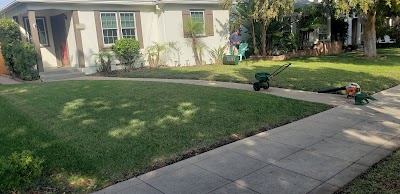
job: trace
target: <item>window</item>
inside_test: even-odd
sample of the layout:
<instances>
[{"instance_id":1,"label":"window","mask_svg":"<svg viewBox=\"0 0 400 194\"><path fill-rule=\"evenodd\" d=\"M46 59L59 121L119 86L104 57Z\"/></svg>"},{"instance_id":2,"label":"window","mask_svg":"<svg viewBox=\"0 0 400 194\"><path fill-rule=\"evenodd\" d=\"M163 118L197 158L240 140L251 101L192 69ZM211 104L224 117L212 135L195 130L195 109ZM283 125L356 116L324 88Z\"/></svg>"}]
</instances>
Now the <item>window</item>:
<instances>
[{"instance_id":1,"label":"window","mask_svg":"<svg viewBox=\"0 0 400 194\"><path fill-rule=\"evenodd\" d=\"M43 46L49 46L48 39L47 31L46 27L46 23L45 18L36 18L36 27L38 32L39 40L40 44ZM31 31L30 27L29 20L28 18L24 18L24 22L25 28L27 31L29 39L30 42L31 40Z\"/></svg>"},{"instance_id":2,"label":"window","mask_svg":"<svg viewBox=\"0 0 400 194\"><path fill-rule=\"evenodd\" d=\"M283 33L291 33L292 29L291 30L292 26L291 22L291 18L290 16L288 17L284 17L283 22L283 26L284 24L283 29Z\"/></svg>"},{"instance_id":3,"label":"window","mask_svg":"<svg viewBox=\"0 0 400 194\"><path fill-rule=\"evenodd\" d=\"M191 19L193 23L196 27L195 29L196 31L196 35L205 35L205 26L204 11L191 11L190 14Z\"/></svg>"},{"instance_id":4,"label":"window","mask_svg":"<svg viewBox=\"0 0 400 194\"><path fill-rule=\"evenodd\" d=\"M103 40L105 45L111 45L115 44L116 41L122 37L123 38L131 38L136 39L135 13L131 12L104 12L102 13L101 14L101 24L103 36ZM119 23L120 25L117 24Z\"/></svg>"},{"instance_id":5,"label":"window","mask_svg":"<svg viewBox=\"0 0 400 194\"><path fill-rule=\"evenodd\" d=\"M118 33L117 22L116 13L101 13L101 22L103 37L104 44L108 45L113 44L118 40Z\"/></svg>"},{"instance_id":6,"label":"window","mask_svg":"<svg viewBox=\"0 0 400 194\"><path fill-rule=\"evenodd\" d=\"M320 28L319 26L318 33L318 37L319 41L327 41L328 39L328 19L325 17L324 16L323 24Z\"/></svg>"},{"instance_id":7,"label":"window","mask_svg":"<svg viewBox=\"0 0 400 194\"><path fill-rule=\"evenodd\" d=\"M131 38L136 39L136 31L135 24L134 13L127 13L123 12L125 13L120 13L120 20L122 33L122 37L125 38Z\"/></svg>"}]
</instances>

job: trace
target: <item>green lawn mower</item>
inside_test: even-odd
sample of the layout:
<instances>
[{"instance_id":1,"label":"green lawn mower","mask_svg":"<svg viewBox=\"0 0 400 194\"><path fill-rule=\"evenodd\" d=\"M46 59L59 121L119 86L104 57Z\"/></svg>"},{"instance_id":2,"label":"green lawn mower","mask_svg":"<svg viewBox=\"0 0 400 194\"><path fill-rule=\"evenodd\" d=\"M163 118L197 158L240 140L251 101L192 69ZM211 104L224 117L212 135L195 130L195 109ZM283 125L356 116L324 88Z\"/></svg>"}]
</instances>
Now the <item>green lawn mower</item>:
<instances>
[{"instance_id":1,"label":"green lawn mower","mask_svg":"<svg viewBox=\"0 0 400 194\"><path fill-rule=\"evenodd\" d=\"M258 82L255 82L253 85L253 89L256 91L260 91L261 88L267 90L270 86L269 82L273 80L273 78L282 72L292 64L290 63L288 64L283 65L276 70L271 74L270 74L267 72L260 72L255 74L255 77Z\"/></svg>"}]
</instances>

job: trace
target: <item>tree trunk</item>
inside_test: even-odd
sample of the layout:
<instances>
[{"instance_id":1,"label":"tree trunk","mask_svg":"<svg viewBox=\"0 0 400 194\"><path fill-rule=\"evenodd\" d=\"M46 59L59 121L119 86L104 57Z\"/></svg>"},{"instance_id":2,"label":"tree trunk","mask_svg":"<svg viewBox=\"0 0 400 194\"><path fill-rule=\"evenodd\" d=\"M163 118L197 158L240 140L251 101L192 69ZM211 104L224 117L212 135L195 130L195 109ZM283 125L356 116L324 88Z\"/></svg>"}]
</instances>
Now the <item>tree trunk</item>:
<instances>
[{"instance_id":1,"label":"tree trunk","mask_svg":"<svg viewBox=\"0 0 400 194\"><path fill-rule=\"evenodd\" d=\"M254 21L251 22L252 30L252 35L253 41L254 53L256 56L259 55L259 50L257 44L256 36L255 34L255 30Z\"/></svg>"},{"instance_id":2,"label":"tree trunk","mask_svg":"<svg viewBox=\"0 0 400 194\"><path fill-rule=\"evenodd\" d=\"M192 38L192 48L195 60L196 65L200 65L200 61L197 50L197 40L196 38Z\"/></svg>"},{"instance_id":3,"label":"tree trunk","mask_svg":"<svg viewBox=\"0 0 400 194\"><path fill-rule=\"evenodd\" d=\"M266 56L267 54L267 38L266 25L266 21L262 20L260 23L261 31L261 41L262 45L260 46L262 46L261 51L262 49L262 56Z\"/></svg>"},{"instance_id":4,"label":"tree trunk","mask_svg":"<svg viewBox=\"0 0 400 194\"><path fill-rule=\"evenodd\" d=\"M376 17L376 10L371 10L367 15L367 20L365 24L364 31L364 55L370 57L375 57L377 56L376 41L376 31L375 27Z\"/></svg>"}]
</instances>

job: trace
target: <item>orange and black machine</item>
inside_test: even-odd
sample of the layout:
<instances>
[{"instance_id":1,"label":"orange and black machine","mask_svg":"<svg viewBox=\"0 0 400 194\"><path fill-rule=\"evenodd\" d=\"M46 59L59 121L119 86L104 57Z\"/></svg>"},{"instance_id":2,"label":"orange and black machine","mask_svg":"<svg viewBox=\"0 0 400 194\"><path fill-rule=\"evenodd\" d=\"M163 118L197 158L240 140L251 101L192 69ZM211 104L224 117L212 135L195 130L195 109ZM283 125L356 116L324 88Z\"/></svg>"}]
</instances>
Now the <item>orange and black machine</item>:
<instances>
[{"instance_id":1,"label":"orange and black machine","mask_svg":"<svg viewBox=\"0 0 400 194\"><path fill-rule=\"evenodd\" d=\"M317 93L328 93L343 90L345 90L346 95L347 93L347 98L351 98L355 97L356 94L361 94L361 88L357 83L351 82L352 83L348 83L348 85L341 87L337 88L333 88L325 90L322 90Z\"/></svg>"}]
</instances>

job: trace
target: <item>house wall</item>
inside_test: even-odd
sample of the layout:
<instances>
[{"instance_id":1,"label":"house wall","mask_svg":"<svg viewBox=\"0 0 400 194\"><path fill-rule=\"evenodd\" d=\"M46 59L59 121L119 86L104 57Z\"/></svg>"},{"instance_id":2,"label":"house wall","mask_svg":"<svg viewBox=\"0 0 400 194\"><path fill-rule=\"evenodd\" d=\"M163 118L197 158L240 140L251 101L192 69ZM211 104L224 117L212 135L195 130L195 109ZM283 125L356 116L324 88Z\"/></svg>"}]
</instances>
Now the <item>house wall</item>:
<instances>
[{"instance_id":1,"label":"house wall","mask_svg":"<svg viewBox=\"0 0 400 194\"><path fill-rule=\"evenodd\" d=\"M82 40L83 50L85 63L85 67L87 67L94 66L96 62L95 63L96 56L99 52L98 42L97 37L96 26L95 22L94 11L78 11L79 20L80 24L85 26L85 29L81 30L80 29Z\"/></svg>"},{"instance_id":2,"label":"house wall","mask_svg":"<svg viewBox=\"0 0 400 194\"><path fill-rule=\"evenodd\" d=\"M166 26L165 32L166 34L164 42L171 42L169 41L177 42L180 49L180 60L177 52L172 52L169 56L171 58L166 59L167 65L171 66L175 66L175 61L183 66L188 65L195 65L194 53L193 53L189 38L183 38L183 27L182 10L189 9L213 9L213 14L214 36L200 38L206 47L205 51L203 53L203 61L208 64L210 63L210 58L208 52L208 50L216 48L220 46L228 45L229 39L229 11L225 10L221 10L221 8L216 6L205 7L199 6L186 6L172 5L164 8L165 24L166 22L165 28ZM164 33L163 30L159 30L160 33Z\"/></svg>"},{"instance_id":3,"label":"house wall","mask_svg":"<svg viewBox=\"0 0 400 194\"><path fill-rule=\"evenodd\" d=\"M140 50L145 55L145 50L155 42L164 43L172 41L177 42L181 52L172 52L163 56L164 63L169 66L173 66L177 63L184 65L195 65L194 55L188 39L183 38L183 27L182 10L187 9L202 9L213 10L213 14L214 36L201 38L202 42L207 46L203 53L203 61L210 64L210 59L208 50L221 46L228 45L229 31L229 10L223 10L219 5L199 4L186 5L176 4L170 4L160 5L160 9L153 5L112 5L96 4L90 5L58 4L50 4L32 3L17 7L7 12L10 18L19 14L27 17L27 10L36 10L36 17L42 16L46 17L46 23L49 42L49 46L41 48L44 67L57 67L57 61L55 53L53 37L50 16L65 13L67 22L66 26L67 32L67 39L69 51L69 56L71 67L79 67L78 62L78 56L74 29L78 24L73 23L72 16L72 11L61 11L64 10L77 10L79 19L79 26L85 28L80 30L84 54L85 66L91 74L96 71L95 55L100 51L98 44L97 33L94 11L125 11L129 10L136 11L140 11L144 48ZM140 62L140 65L144 62Z\"/></svg>"}]
</instances>

